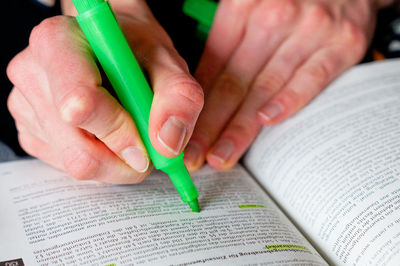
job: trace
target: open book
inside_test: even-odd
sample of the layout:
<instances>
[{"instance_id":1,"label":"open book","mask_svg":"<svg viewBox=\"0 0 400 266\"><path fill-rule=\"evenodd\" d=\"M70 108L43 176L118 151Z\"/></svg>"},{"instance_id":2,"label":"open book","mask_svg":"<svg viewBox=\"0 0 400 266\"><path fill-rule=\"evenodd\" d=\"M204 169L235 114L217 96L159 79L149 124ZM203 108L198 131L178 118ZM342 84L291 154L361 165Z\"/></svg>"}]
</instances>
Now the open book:
<instances>
[{"instance_id":1,"label":"open book","mask_svg":"<svg viewBox=\"0 0 400 266\"><path fill-rule=\"evenodd\" d=\"M393 60L362 65L353 68L337 80L301 112L280 125L263 130L244 158L242 164L230 171L218 172L206 166L193 176L200 194L201 213L191 213L179 197L167 176L156 171L140 185L110 185L87 181L77 181L37 160L29 160L0 164L0 262L15 261L29 265L226 265L399 265L400 258L400 61Z\"/></svg>"}]
</instances>

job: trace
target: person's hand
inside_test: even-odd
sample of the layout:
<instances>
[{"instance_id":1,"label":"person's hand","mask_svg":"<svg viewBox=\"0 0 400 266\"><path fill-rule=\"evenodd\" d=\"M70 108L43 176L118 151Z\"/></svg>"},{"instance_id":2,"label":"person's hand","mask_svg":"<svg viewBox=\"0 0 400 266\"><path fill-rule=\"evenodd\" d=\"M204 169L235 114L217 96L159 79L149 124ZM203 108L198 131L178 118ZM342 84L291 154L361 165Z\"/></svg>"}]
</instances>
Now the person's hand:
<instances>
[{"instance_id":1,"label":"person's hand","mask_svg":"<svg viewBox=\"0 0 400 266\"><path fill-rule=\"evenodd\" d=\"M301 109L331 81L346 69L362 59L374 30L376 11L380 6L371 0L337 0L221 0L201 59L195 75L205 91L205 104L192 137L185 151L185 163L190 170L197 170L206 160L209 164L219 169L230 169L240 158L255 138L263 125L269 126L281 122Z\"/></svg>"},{"instance_id":2,"label":"person's hand","mask_svg":"<svg viewBox=\"0 0 400 266\"><path fill-rule=\"evenodd\" d=\"M107 91L93 55L75 19L68 16L59 16L45 20L32 31L29 42L29 46L15 57L8 66L7 73L14 86L8 101L9 109L16 122L20 143L26 152L66 172L79 179L93 179L101 182L118 183L138 183L152 170L148 156L131 117ZM181 152L191 136L196 121L203 105L203 92L200 86L190 75L185 63L175 50L170 39L157 22L143 1L116 1L111 3L116 11L117 17L142 66L148 75L155 94L150 117L150 138L155 148L164 156L175 157Z\"/></svg>"}]
</instances>

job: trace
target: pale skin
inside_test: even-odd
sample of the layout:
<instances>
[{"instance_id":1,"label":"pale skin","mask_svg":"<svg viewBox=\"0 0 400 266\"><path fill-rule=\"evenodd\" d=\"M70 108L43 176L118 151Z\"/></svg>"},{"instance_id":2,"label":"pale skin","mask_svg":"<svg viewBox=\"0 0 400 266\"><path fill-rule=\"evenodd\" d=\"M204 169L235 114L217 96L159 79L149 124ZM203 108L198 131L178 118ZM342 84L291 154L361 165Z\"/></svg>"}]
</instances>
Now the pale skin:
<instances>
[{"instance_id":1,"label":"pale skin","mask_svg":"<svg viewBox=\"0 0 400 266\"><path fill-rule=\"evenodd\" d=\"M180 153L189 142L185 152L185 162L190 170L197 170L206 162L218 169L228 169L234 166L255 138L263 125L274 125L293 115L308 103L328 84L345 70L360 61L366 50L374 29L376 13L379 8L389 5L392 1L362 0L344 1L316 0L221 0L215 19L194 79L190 74L184 61L177 52L168 36L155 19L143 0L110 0L111 4L124 31L142 67L148 74L155 95L150 117L150 138L155 148L162 154L171 158ZM29 46L15 57L8 66L7 73L14 86L8 100L9 109L16 122L20 143L26 152L79 179L93 179L101 182L116 183L139 183L151 172L152 168L133 121L120 105L107 91L92 54L75 20L70 16L76 14L70 1L64 0L62 4L65 15L46 19L31 32Z\"/></svg>"}]
</instances>

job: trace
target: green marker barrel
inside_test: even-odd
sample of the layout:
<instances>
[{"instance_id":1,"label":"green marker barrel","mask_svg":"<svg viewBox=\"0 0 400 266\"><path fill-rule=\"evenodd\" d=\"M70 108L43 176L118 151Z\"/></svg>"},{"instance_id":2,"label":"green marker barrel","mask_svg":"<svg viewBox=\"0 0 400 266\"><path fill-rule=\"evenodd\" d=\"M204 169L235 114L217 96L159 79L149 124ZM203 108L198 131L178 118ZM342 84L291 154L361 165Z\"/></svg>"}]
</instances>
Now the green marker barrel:
<instances>
[{"instance_id":1,"label":"green marker barrel","mask_svg":"<svg viewBox=\"0 0 400 266\"><path fill-rule=\"evenodd\" d=\"M211 0L185 0L182 9L184 13L192 18L198 22L197 29L197 37L204 41L208 38L207 37L210 29L213 23L214 18L218 5L217 3Z\"/></svg>"},{"instance_id":2,"label":"green marker barrel","mask_svg":"<svg viewBox=\"0 0 400 266\"><path fill-rule=\"evenodd\" d=\"M183 162L183 152L178 157L171 159L163 156L157 152L151 143L149 136L149 119L151 106L153 98L153 93L138 63L119 26L108 2L101 0L72 0L78 12L77 20L82 30L112 85L119 99L124 107L134 120L143 142L156 169L159 169L167 173L178 192L182 200L190 206L193 212L199 212L198 197L198 193L186 168Z\"/></svg>"}]
</instances>

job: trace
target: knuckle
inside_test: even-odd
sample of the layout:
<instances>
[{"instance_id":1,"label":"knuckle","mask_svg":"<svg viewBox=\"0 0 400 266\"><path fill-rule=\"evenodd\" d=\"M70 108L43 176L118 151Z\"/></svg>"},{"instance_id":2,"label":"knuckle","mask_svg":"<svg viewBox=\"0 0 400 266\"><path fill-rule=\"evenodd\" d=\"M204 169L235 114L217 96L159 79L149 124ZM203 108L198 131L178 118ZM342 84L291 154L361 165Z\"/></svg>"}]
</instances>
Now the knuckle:
<instances>
[{"instance_id":1,"label":"knuckle","mask_svg":"<svg viewBox=\"0 0 400 266\"><path fill-rule=\"evenodd\" d=\"M16 56L9 62L7 66L6 73L9 79L14 85L19 82L17 82L17 81L19 74L20 71L19 71L21 64L20 66L20 61L18 56Z\"/></svg>"},{"instance_id":2,"label":"knuckle","mask_svg":"<svg viewBox=\"0 0 400 266\"><path fill-rule=\"evenodd\" d=\"M187 65L183 58L177 54L176 50L162 45L159 45L147 50L146 55L142 54L145 61L147 61L148 66L155 64L166 69L171 73L164 81L164 86L169 96L178 97L184 101L187 102L197 110L201 110L204 103L204 94L202 88L194 79L189 76L189 70Z\"/></svg>"},{"instance_id":3,"label":"knuckle","mask_svg":"<svg viewBox=\"0 0 400 266\"><path fill-rule=\"evenodd\" d=\"M367 48L368 44L368 39L366 35L363 30L352 22L350 21L345 21L344 20L342 28L343 27L342 31L344 35L343 41L345 46L348 47L353 47L353 53L354 53L356 57L361 57Z\"/></svg>"},{"instance_id":4,"label":"knuckle","mask_svg":"<svg viewBox=\"0 0 400 266\"><path fill-rule=\"evenodd\" d=\"M191 72L190 71L189 67L184 58L178 54L177 54L176 50L172 50L174 51L171 51L172 55L175 55L174 58L178 67L187 73Z\"/></svg>"},{"instance_id":5,"label":"knuckle","mask_svg":"<svg viewBox=\"0 0 400 266\"><path fill-rule=\"evenodd\" d=\"M92 95L85 93L85 88L79 88L75 89L68 94L61 100L60 104L56 104L59 108L59 110L64 121L72 125L81 125L85 124L93 112L95 108L95 101Z\"/></svg>"},{"instance_id":6,"label":"knuckle","mask_svg":"<svg viewBox=\"0 0 400 266\"><path fill-rule=\"evenodd\" d=\"M321 63L319 64L318 64L305 70L305 74L315 85L320 86L326 82L329 79L330 73L331 72L328 66L329 65L325 63Z\"/></svg>"},{"instance_id":7,"label":"knuckle","mask_svg":"<svg viewBox=\"0 0 400 266\"><path fill-rule=\"evenodd\" d=\"M286 81L284 77L278 74L269 74L259 78L260 79L255 82L253 89L255 92L265 99L267 99L274 95L285 83Z\"/></svg>"},{"instance_id":8,"label":"knuckle","mask_svg":"<svg viewBox=\"0 0 400 266\"><path fill-rule=\"evenodd\" d=\"M110 121L110 123L104 123L105 131L101 134L97 134L97 137L105 143L111 146L112 150L121 150L123 146L124 146L131 141L129 141L132 137L133 127L133 123L128 114L122 109L118 109L118 110L114 117L114 120Z\"/></svg>"},{"instance_id":9,"label":"knuckle","mask_svg":"<svg viewBox=\"0 0 400 266\"><path fill-rule=\"evenodd\" d=\"M7 106L10 113L14 119L18 119L17 118L19 115L19 111L17 107L17 102L15 92L15 88L14 88L9 95L7 101Z\"/></svg>"},{"instance_id":10,"label":"knuckle","mask_svg":"<svg viewBox=\"0 0 400 266\"><path fill-rule=\"evenodd\" d=\"M253 122L257 120L252 119L251 121L247 121L247 123L240 122L234 122L230 125L228 130L229 130L226 134L231 136L231 138L234 138L239 140L237 141L250 140L251 140L255 134L254 135L254 130L252 126L254 124L258 124Z\"/></svg>"},{"instance_id":11,"label":"knuckle","mask_svg":"<svg viewBox=\"0 0 400 266\"><path fill-rule=\"evenodd\" d=\"M264 31L293 22L298 12L298 7L297 3L293 0L283 0L279 1L275 1L269 2L265 5L260 7L254 17L254 22L253 20L254 25Z\"/></svg>"},{"instance_id":12,"label":"knuckle","mask_svg":"<svg viewBox=\"0 0 400 266\"><path fill-rule=\"evenodd\" d=\"M279 58L277 58L278 65L279 67L286 66L294 66L299 62L301 61L304 56L304 52L305 53L302 49L298 49L298 50L286 52L279 55ZM279 71L274 71L278 73L273 74L276 75L280 76L278 75Z\"/></svg>"},{"instance_id":13,"label":"knuckle","mask_svg":"<svg viewBox=\"0 0 400 266\"><path fill-rule=\"evenodd\" d=\"M31 113L33 112L33 111L31 107L27 101L25 100L23 95L15 88L13 88L7 99L7 107L11 115L17 123L28 123L33 124L38 121L36 121L36 115Z\"/></svg>"},{"instance_id":14,"label":"knuckle","mask_svg":"<svg viewBox=\"0 0 400 266\"><path fill-rule=\"evenodd\" d=\"M229 6L231 10L233 10L239 12L243 11L243 9L247 9L247 8L252 6L256 1L257 0L245 0L247 1L239 0L221 0L221 4Z\"/></svg>"},{"instance_id":15,"label":"knuckle","mask_svg":"<svg viewBox=\"0 0 400 266\"><path fill-rule=\"evenodd\" d=\"M281 0L279 1L274 1L270 2L270 4L266 6L268 12L275 17L280 17L281 19L290 18L297 12L298 5L297 5L296 1L292 0ZM266 14L264 11L264 15Z\"/></svg>"},{"instance_id":16,"label":"knuckle","mask_svg":"<svg viewBox=\"0 0 400 266\"><path fill-rule=\"evenodd\" d=\"M43 152L48 152L45 147L45 146L40 143L38 143L34 136L22 125L17 123L16 126L18 130L18 141L22 149L28 154L34 157L39 157L45 153Z\"/></svg>"},{"instance_id":17,"label":"knuckle","mask_svg":"<svg viewBox=\"0 0 400 266\"><path fill-rule=\"evenodd\" d=\"M307 24L312 26L313 27L320 28L324 26L324 25L331 26L333 25L334 21L332 14L328 11L326 7L320 4L315 4L310 7L309 7L308 11L306 15Z\"/></svg>"},{"instance_id":18,"label":"knuckle","mask_svg":"<svg viewBox=\"0 0 400 266\"><path fill-rule=\"evenodd\" d=\"M30 35L29 42L30 46L35 47L36 47L38 43L42 43L43 41L47 42L51 40L54 35L56 30L56 26L53 18L49 18L44 20L39 24L33 28Z\"/></svg>"},{"instance_id":19,"label":"knuckle","mask_svg":"<svg viewBox=\"0 0 400 266\"><path fill-rule=\"evenodd\" d=\"M172 45L167 45L169 46L163 45L159 45L151 52L155 53L156 60L155 61L156 63L161 65L166 66L179 72L182 71L185 73L189 73L189 69L187 64L185 60L180 56Z\"/></svg>"},{"instance_id":20,"label":"knuckle","mask_svg":"<svg viewBox=\"0 0 400 266\"><path fill-rule=\"evenodd\" d=\"M159 64L161 64L159 63L166 64L163 62L167 61L167 62L171 61L168 53L166 48L158 43L155 43L151 41L140 41L142 42L137 42L135 45L135 53L138 57L141 60L142 64L148 68L155 62Z\"/></svg>"},{"instance_id":21,"label":"knuckle","mask_svg":"<svg viewBox=\"0 0 400 266\"><path fill-rule=\"evenodd\" d=\"M285 110L298 110L304 103L308 101L308 99L307 95L303 92L296 91L294 88L288 88L283 91L277 96L276 101L280 102Z\"/></svg>"},{"instance_id":22,"label":"knuckle","mask_svg":"<svg viewBox=\"0 0 400 266\"><path fill-rule=\"evenodd\" d=\"M221 74L216 84L214 89L218 89L218 93L221 97L222 100L224 96L225 97L229 97L237 102L241 101L245 96L247 92L247 87L246 87L241 83L239 78L235 75L230 73L224 72L226 73Z\"/></svg>"},{"instance_id":23,"label":"knuckle","mask_svg":"<svg viewBox=\"0 0 400 266\"><path fill-rule=\"evenodd\" d=\"M8 64L6 70L6 72L7 76L13 85L18 86L22 84L26 81L26 73L23 73L27 70L27 66L30 62L30 54L29 54L27 49L26 49L14 56L12 59ZM30 71L29 67L27 71Z\"/></svg>"},{"instance_id":24,"label":"knuckle","mask_svg":"<svg viewBox=\"0 0 400 266\"><path fill-rule=\"evenodd\" d=\"M298 88L298 92L297 96L300 100L299 102L303 104L307 102L316 96L327 84L331 80L334 75L335 66L336 62L333 60L326 59L324 62L308 67L302 71L301 75L307 84L307 89Z\"/></svg>"},{"instance_id":25,"label":"knuckle","mask_svg":"<svg viewBox=\"0 0 400 266\"><path fill-rule=\"evenodd\" d=\"M178 78L170 85L170 89L169 89L172 94L177 96L184 101L185 101L195 109L200 111L203 107L204 103L204 93L202 89L198 83L192 79L185 76L185 77Z\"/></svg>"},{"instance_id":26,"label":"knuckle","mask_svg":"<svg viewBox=\"0 0 400 266\"><path fill-rule=\"evenodd\" d=\"M30 141L28 141L28 139L25 134L26 133L21 132L21 130L19 130L18 133L18 141L21 147L25 152L34 157L36 157L36 153L32 146Z\"/></svg>"},{"instance_id":27,"label":"knuckle","mask_svg":"<svg viewBox=\"0 0 400 266\"><path fill-rule=\"evenodd\" d=\"M99 166L99 162L87 153L87 152L80 149L72 148L68 148L63 152L64 164L65 170L73 177L79 180L85 180L94 179L98 170Z\"/></svg>"},{"instance_id":28,"label":"knuckle","mask_svg":"<svg viewBox=\"0 0 400 266\"><path fill-rule=\"evenodd\" d=\"M48 18L44 20L39 24L33 28L29 38L29 45L35 49L39 51L46 48L50 48L52 43L57 39L58 39L62 36L64 28L63 25L65 25L66 17L60 16L56 16L54 17Z\"/></svg>"},{"instance_id":29,"label":"knuckle","mask_svg":"<svg viewBox=\"0 0 400 266\"><path fill-rule=\"evenodd\" d=\"M180 69L188 70L187 66L183 59L177 53L172 44L164 43L167 41L159 40L142 40L135 43L135 55L137 56L144 68L151 70L156 65L167 67L177 70L182 70Z\"/></svg>"}]
</instances>

